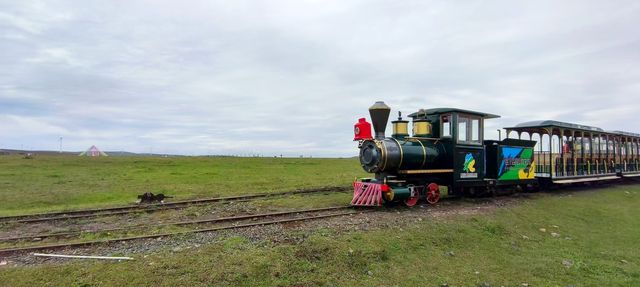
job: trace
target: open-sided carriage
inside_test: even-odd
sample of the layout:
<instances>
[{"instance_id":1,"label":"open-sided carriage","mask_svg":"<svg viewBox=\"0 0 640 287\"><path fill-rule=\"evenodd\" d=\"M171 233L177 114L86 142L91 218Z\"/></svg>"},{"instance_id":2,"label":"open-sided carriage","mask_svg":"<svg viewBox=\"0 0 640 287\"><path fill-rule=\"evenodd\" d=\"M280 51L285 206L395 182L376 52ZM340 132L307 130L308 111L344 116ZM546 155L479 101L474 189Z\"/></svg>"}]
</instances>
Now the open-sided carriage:
<instances>
[{"instance_id":1,"label":"open-sided carriage","mask_svg":"<svg viewBox=\"0 0 640 287\"><path fill-rule=\"evenodd\" d=\"M608 132L596 127L547 120L522 123L512 127L505 128L507 132L507 138L514 133L519 139L526 138L538 142L534 158L537 163L535 173L542 184L559 184L617 179L621 177L635 177L640 176L640 134L636 134L617 131Z\"/></svg>"}]
</instances>

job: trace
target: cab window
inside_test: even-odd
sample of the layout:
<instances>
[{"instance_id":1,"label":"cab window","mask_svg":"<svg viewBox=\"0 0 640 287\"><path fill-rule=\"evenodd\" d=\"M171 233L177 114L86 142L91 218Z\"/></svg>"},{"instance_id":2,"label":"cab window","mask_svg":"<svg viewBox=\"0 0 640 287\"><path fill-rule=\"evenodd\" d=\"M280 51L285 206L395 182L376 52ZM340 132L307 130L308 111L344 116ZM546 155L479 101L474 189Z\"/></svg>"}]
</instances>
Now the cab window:
<instances>
[{"instance_id":1,"label":"cab window","mask_svg":"<svg viewBox=\"0 0 640 287\"><path fill-rule=\"evenodd\" d=\"M457 139L459 143L475 144L481 144L481 119L477 117L458 115L457 135Z\"/></svg>"},{"instance_id":2,"label":"cab window","mask_svg":"<svg viewBox=\"0 0 640 287\"><path fill-rule=\"evenodd\" d=\"M459 116L458 123L458 141L463 142L464 142L468 141L467 136L468 132L467 128L468 124L468 119L460 117Z\"/></svg>"},{"instance_id":3,"label":"cab window","mask_svg":"<svg viewBox=\"0 0 640 287\"><path fill-rule=\"evenodd\" d=\"M480 140L480 120L478 119L471 119L471 141L475 142L479 142Z\"/></svg>"},{"instance_id":4,"label":"cab window","mask_svg":"<svg viewBox=\"0 0 640 287\"><path fill-rule=\"evenodd\" d=\"M449 115L445 115L441 116L441 137L451 137L451 116Z\"/></svg>"}]
</instances>

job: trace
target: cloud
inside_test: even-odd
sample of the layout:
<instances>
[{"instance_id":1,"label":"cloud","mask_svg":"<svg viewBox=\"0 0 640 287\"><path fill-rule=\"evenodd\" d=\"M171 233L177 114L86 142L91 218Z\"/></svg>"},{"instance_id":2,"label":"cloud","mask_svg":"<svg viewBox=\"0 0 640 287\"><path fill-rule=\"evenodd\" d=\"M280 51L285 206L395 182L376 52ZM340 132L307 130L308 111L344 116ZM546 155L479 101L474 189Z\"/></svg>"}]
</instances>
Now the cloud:
<instances>
[{"instance_id":1,"label":"cloud","mask_svg":"<svg viewBox=\"0 0 640 287\"><path fill-rule=\"evenodd\" d=\"M497 137L497 128L537 119L553 119L639 133L634 122L633 100L638 100L640 72L636 67L640 59L639 4L632 1L613 3L605 1L539 1L527 3L473 1L462 3L437 1L191 1L187 4L168 1L112 1L100 3L69 1L22 1L0 3L0 65L0 116L12 126L0 125L0 146L57 149L57 139L63 135L65 149L82 150L94 143L104 150L114 149L192 154L236 154L350 156L357 153L352 138L352 126L375 100L384 100L394 109L409 113L422 108L449 106L500 114L504 117L487 122L487 136Z\"/></svg>"}]
</instances>

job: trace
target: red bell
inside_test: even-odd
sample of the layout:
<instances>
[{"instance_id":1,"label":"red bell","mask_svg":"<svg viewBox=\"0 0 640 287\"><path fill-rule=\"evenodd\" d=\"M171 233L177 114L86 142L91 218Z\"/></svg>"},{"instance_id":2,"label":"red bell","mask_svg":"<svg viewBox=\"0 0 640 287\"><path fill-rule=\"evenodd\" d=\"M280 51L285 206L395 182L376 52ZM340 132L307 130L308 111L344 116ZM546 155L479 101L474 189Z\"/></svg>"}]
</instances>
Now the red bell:
<instances>
[{"instance_id":1,"label":"red bell","mask_svg":"<svg viewBox=\"0 0 640 287\"><path fill-rule=\"evenodd\" d=\"M371 124L367 122L365 118L360 118L356 124L354 126L354 135L355 133L354 141L367 140L372 139Z\"/></svg>"}]
</instances>

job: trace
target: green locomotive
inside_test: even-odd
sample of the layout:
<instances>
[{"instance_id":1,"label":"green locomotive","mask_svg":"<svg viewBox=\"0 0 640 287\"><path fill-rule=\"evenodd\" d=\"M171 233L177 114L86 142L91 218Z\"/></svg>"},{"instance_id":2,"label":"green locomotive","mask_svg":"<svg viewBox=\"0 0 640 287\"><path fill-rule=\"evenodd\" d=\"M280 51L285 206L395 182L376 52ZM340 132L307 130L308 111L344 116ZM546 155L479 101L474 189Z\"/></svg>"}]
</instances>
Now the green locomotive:
<instances>
[{"instance_id":1,"label":"green locomotive","mask_svg":"<svg viewBox=\"0 0 640 287\"><path fill-rule=\"evenodd\" d=\"M391 137L385 137L385 131L391 109L382 102L376 102L369 110L372 123L370 124L362 117L354 127L355 141L359 141L359 157L361 165L365 171L375 174L375 177L359 179L354 182L354 197L351 204L361 206L378 206L384 203L402 202L408 206L413 206L422 198L433 204L441 198L441 191L446 191L449 196L458 196L470 193L493 193L508 189L536 188L538 182L535 177L534 147L536 142L531 140L507 139L500 141L485 141L483 132L484 120L500 117L492 114L452 108L422 109L409 115L412 122L412 135L409 134L409 121L403 120L400 113L398 119L392 122L393 130ZM371 133L372 124L375 134Z\"/></svg>"}]
</instances>

